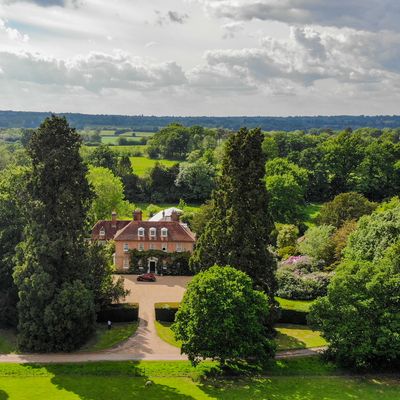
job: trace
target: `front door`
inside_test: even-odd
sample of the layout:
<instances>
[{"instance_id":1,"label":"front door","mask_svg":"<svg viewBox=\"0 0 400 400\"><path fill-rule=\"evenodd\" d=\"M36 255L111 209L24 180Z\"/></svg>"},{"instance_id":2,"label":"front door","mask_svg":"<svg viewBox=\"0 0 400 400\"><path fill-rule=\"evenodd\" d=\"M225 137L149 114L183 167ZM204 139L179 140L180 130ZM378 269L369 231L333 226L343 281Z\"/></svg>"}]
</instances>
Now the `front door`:
<instances>
[{"instance_id":1,"label":"front door","mask_svg":"<svg viewBox=\"0 0 400 400\"><path fill-rule=\"evenodd\" d=\"M149 273L156 273L156 262L154 261L149 261Z\"/></svg>"}]
</instances>

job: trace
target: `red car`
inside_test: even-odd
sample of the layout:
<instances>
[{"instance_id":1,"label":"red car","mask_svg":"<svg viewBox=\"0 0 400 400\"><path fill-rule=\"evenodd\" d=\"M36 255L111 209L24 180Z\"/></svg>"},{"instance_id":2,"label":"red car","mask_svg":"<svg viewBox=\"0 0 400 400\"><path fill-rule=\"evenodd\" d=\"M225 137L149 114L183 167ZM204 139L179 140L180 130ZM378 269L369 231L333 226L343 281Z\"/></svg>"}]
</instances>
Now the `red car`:
<instances>
[{"instance_id":1,"label":"red car","mask_svg":"<svg viewBox=\"0 0 400 400\"><path fill-rule=\"evenodd\" d=\"M156 280L156 278L154 274L152 273L144 273L146 274L142 274L137 277L137 281L151 282L155 282Z\"/></svg>"}]
</instances>

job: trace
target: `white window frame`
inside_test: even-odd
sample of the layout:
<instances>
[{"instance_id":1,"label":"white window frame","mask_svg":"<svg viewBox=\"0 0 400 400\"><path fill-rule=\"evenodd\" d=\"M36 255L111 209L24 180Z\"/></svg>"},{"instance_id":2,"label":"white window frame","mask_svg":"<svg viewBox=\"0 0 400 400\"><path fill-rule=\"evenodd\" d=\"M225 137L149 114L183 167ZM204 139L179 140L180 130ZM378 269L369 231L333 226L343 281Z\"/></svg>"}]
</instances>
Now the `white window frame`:
<instances>
[{"instance_id":1,"label":"white window frame","mask_svg":"<svg viewBox=\"0 0 400 400\"><path fill-rule=\"evenodd\" d=\"M155 244L154 243L150 243L149 248L151 250L155 250Z\"/></svg>"},{"instance_id":2,"label":"white window frame","mask_svg":"<svg viewBox=\"0 0 400 400\"><path fill-rule=\"evenodd\" d=\"M177 243L176 246L176 252L182 252L183 250L182 244L181 243Z\"/></svg>"},{"instance_id":3,"label":"white window frame","mask_svg":"<svg viewBox=\"0 0 400 400\"><path fill-rule=\"evenodd\" d=\"M149 237L152 238L156 238L157 234L157 229L155 227L151 227L149 230Z\"/></svg>"},{"instance_id":4,"label":"white window frame","mask_svg":"<svg viewBox=\"0 0 400 400\"><path fill-rule=\"evenodd\" d=\"M161 237L163 238L167 238L168 236L168 229L164 227L161 229Z\"/></svg>"},{"instance_id":5,"label":"white window frame","mask_svg":"<svg viewBox=\"0 0 400 400\"><path fill-rule=\"evenodd\" d=\"M99 236L100 238L104 238L106 233L104 227L102 227L99 232Z\"/></svg>"},{"instance_id":6,"label":"white window frame","mask_svg":"<svg viewBox=\"0 0 400 400\"><path fill-rule=\"evenodd\" d=\"M163 243L161 247L162 251L167 252L168 251L168 247L167 243Z\"/></svg>"},{"instance_id":7,"label":"white window frame","mask_svg":"<svg viewBox=\"0 0 400 400\"><path fill-rule=\"evenodd\" d=\"M139 243L138 246L138 250L140 251L144 251L144 243Z\"/></svg>"},{"instance_id":8,"label":"white window frame","mask_svg":"<svg viewBox=\"0 0 400 400\"><path fill-rule=\"evenodd\" d=\"M128 258L124 258L123 263L123 269L129 269L130 265L130 263Z\"/></svg>"},{"instance_id":9,"label":"white window frame","mask_svg":"<svg viewBox=\"0 0 400 400\"><path fill-rule=\"evenodd\" d=\"M145 234L145 229L143 227L139 227L141 228L138 228L138 237L140 238L144 238Z\"/></svg>"},{"instance_id":10,"label":"white window frame","mask_svg":"<svg viewBox=\"0 0 400 400\"><path fill-rule=\"evenodd\" d=\"M123 247L123 251L126 253L129 252L129 244L128 243L124 243Z\"/></svg>"}]
</instances>

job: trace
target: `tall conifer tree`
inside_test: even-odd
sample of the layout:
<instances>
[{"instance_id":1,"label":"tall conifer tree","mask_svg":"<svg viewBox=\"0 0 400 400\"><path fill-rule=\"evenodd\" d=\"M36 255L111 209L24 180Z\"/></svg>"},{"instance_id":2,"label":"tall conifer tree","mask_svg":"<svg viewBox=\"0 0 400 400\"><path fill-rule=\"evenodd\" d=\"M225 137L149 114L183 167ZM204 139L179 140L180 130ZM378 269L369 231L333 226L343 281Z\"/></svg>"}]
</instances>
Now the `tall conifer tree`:
<instances>
[{"instance_id":1,"label":"tall conifer tree","mask_svg":"<svg viewBox=\"0 0 400 400\"><path fill-rule=\"evenodd\" d=\"M65 118L53 116L46 119L31 137L27 150L32 162L32 171L29 175L25 195L27 224L25 232L25 240L21 244L19 250L19 261L14 276L19 294L18 314L19 344L24 350L39 351L70 351L82 344L92 332L94 326L95 312L93 294L88 288L88 267L84 242L85 230L85 221L92 194L85 176L87 171L79 154L81 140L77 132L70 128Z\"/></svg>"},{"instance_id":2,"label":"tall conifer tree","mask_svg":"<svg viewBox=\"0 0 400 400\"><path fill-rule=\"evenodd\" d=\"M263 135L259 129L249 130L243 128L238 132L230 136L226 144L222 165L222 173L219 179L217 189L213 191L212 200L213 211L211 217L198 241L196 248L191 259L191 265L195 270L206 269L215 264L220 265L229 265L245 272L253 279L255 286L265 291L272 303L275 290L275 279L274 275L276 263L268 248L270 234L273 228L273 223L268 206L268 196L265 185L265 157L262 150Z\"/></svg>"}]
</instances>

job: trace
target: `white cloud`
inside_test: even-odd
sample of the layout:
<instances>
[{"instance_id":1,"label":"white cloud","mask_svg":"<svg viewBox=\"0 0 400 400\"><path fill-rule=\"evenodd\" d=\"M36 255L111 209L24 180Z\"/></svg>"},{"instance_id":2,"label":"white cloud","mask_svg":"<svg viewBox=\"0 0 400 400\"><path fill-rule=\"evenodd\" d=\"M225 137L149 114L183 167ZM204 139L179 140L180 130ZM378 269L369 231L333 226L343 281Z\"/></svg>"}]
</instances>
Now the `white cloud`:
<instances>
[{"instance_id":1,"label":"white cloud","mask_svg":"<svg viewBox=\"0 0 400 400\"><path fill-rule=\"evenodd\" d=\"M125 53L119 51L112 54L106 54L93 52L85 56L81 56L66 60L62 60L25 52L21 53L0 52L0 67L3 71L2 79L46 85L56 85L68 87L80 87L90 91L99 92L105 89L116 89L139 90L144 91L184 84L187 80L180 66L173 62L167 62L156 64L146 62L139 58L134 58Z\"/></svg>"},{"instance_id":2,"label":"white cloud","mask_svg":"<svg viewBox=\"0 0 400 400\"><path fill-rule=\"evenodd\" d=\"M0 20L0 32L1 32L5 33L8 39L15 41L24 42L28 42L29 40L29 36L25 34L22 33L16 29L7 26L7 25L1 18Z\"/></svg>"},{"instance_id":3,"label":"white cloud","mask_svg":"<svg viewBox=\"0 0 400 400\"><path fill-rule=\"evenodd\" d=\"M223 32L224 30L223 37L225 39L233 39L236 35L238 32L243 31L244 27L244 26L243 22L230 22L223 25L222 26Z\"/></svg>"},{"instance_id":4,"label":"white cloud","mask_svg":"<svg viewBox=\"0 0 400 400\"><path fill-rule=\"evenodd\" d=\"M218 17L241 21L259 20L268 21L278 21L290 24L309 24L325 26L344 27L372 31L387 30L400 31L398 20L400 9L400 2L396 0L283 0L196 0L206 6L209 11Z\"/></svg>"}]
</instances>

